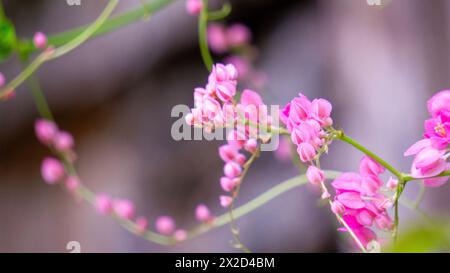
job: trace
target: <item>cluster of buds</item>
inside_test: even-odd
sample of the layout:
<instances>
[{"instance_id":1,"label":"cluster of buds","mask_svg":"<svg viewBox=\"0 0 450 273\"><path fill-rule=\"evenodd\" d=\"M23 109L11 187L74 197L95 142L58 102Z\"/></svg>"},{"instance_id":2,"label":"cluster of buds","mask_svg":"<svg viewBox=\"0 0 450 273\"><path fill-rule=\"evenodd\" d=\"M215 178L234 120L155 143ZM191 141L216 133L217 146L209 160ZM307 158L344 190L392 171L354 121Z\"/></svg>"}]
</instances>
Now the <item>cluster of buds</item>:
<instances>
[{"instance_id":1,"label":"cluster of buds","mask_svg":"<svg viewBox=\"0 0 450 273\"><path fill-rule=\"evenodd\" d=\"M300 93L298 97L295 98L285 106L280 115L281 120L286 126L291 135L292 142L297 146L297 151L301 161L306 162L312 161L316 156L320 148L326 144L326 138L327 134L325 128L330 127L333 121L330 116L332 108L331 104L326 99L315 99L311 102L307 97Z\"/></svg>"},{"instance_id":2,"label":"cluster of buds","mask_svg":"<svg viewBox=\"0 0 450 273\"><path fill-rule=\"evenodd\" d=\"M424 138L414 144L405 152L405 156L415 155L411 170L411 175L415 178L423 178L424 185L431 187L437 187L442 185L448 181L448 176L443 177L429 178L436 176L445 171L450 169L450 165L447 161L450 155L449 151L450 137L450 90L445 90L434 95L427 103L427 107L431 118L425 121L424 126Z\"/></svg>"},{"instance_id":3,"label":"cluster of buds","mask_svg":"<svg viewBox=\"0 0 450 273\"><path fill-rule=\"evenodd\" d=\"M235 97L237 90L237 71L233 64L215 64L208 78L208 82L205 88L196 88L194 91L194 107L186 117L186 121L189 125L202 128L209 132L219 127L228 129L226 135L227 143L219 148L219 155L225 163L224 168L224 175L220 180L220 184L223 190L230 193L234 193L241 180L241 176L247 157L240 151L244 150L251 154L257 153L258 147L258 141L268 141L270 137L268 130L271 126L272 122L271 116L267 112L267 108L259 94L254 91L247 89L242 92L239 101L235 101ZM233 200L233 196L223 195L220 198L220 202L223 207L229 207Z\"/></svg>"},{"instance_id":4,"label":"cluster of buds","mask_svg":"<svg viewBox=\"0 0 450 273\"><path fill-rule=\"evenodd\" d=\"M360 163L359 173L348 172L342 174L331 183L336 192L331 208L334 213L341 216L347 225L366 248L368 243L377 239L376 233L370 228L374 225L380 229L385 230L391 230L394 226L392 220L388 214L387 209L393 206L393 201L380 192L384 184L379 175L385 171L384 168L368 156L364 156ZM387 189L395 189L398 182L391 177L386 185ZM348 231L346 227L338 229L342 231Z\"/></svg>"}]
</instances>

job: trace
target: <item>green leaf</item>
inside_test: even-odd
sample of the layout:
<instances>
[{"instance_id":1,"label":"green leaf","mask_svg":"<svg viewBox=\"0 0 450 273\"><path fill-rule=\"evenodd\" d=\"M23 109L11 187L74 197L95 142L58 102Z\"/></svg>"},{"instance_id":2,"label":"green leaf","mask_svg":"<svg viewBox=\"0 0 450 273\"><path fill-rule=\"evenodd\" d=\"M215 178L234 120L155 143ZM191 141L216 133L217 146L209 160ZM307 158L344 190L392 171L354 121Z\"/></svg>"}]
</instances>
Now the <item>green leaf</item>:
<instances>
[{"instance_id":1,"label":"green leaf","mask_svg":"<svg viewBox=\"0 0 450 273\"><path fill-rule=\"evenodd\" d=\"M11 22L11 21L4 17L0 17L0 62L4 61L5 60L11 55L15 48L17 43L17 39L14 26Z\"/></svg>"}]
</instances>

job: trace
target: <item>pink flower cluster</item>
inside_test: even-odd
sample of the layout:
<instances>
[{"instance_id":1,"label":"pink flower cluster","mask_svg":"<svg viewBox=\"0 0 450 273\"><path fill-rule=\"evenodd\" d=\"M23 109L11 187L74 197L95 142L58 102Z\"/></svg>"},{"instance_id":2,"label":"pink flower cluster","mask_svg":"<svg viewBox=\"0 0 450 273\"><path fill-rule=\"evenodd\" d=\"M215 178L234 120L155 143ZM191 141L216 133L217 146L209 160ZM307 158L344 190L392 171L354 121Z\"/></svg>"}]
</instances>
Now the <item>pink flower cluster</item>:
<instances>
[{"instance_id":1,"label":"pink flower cluster","mask_svg":"<svg viewBox=\"0 0 450 273\"><path fill-rule=\"evenodd\" d=\"M291 135L292 142L297 146L297 151L302 162L312 161L316 156L317 152L321 146L325 144L326 132L324 128L331 126L333 121L330 116L331 114L332 106L326 99L315 99L311 102L307 97L300 93L298 97L295 98L285 106L280 115L281 120L286 126Z\"/></svg>"},{"instance_id":2,"label":"pink flower cluster","mask_svg":"<svg viewBox=\"0 0 450 273\"><path fill-rule=\"evenodd\" d=\"M424 128L424 138L414 144L405 152L405 156L415 155L411 169L411 175L415 178L424 178L423 181L426 186L435 187L441 186L448 181L449 177L428 178L436 176L445 171L450 169L450 163L446 162L450 155L449 151L450 137L450 90L444 90L434 95L427 103L427 107L431 118L425 121Z\"/></svg>"},{"instance_id":3,"label":"pink flower cluster","mask_svg":"<svg viewBox=\"0 0 450 273\"><path fill-rule=\"evenodd\" d=\"M340 215L352 231L359 239L365 247L370 241L378 239L376 235L371 229L373 225L383 230L391 230L393 227L393 222L386 210L393 205L393 201L380 192L384 182L378 176L385 171L384 168L368 156L364 156L360 163L359 173L348 172L342 174L333 181L332 185L336 192L334 199L331 205L332 210L335 214ZM395 188L396 184L395 180L390 178L388 188ZM344 226L340 231L348 231Z\"/></svg>"},{"instance_id":4,"label":"pink flower cluster","mask_svg":"<svg viewBox=\"0 0 450 273\"><path fill-rule=\"evenodd\" d=\"M224 175L220 180L220 184L223 190L232 194L239 184L243 166L246 162L246 156L240 151L244 150L251 154L255 153L258 148L258 142L260 135L258 131L259 126L270 127L272 119L267 113L267 108L264 104L262 98L254 91L247 89L242 92L239 102L233 101L237 91L237 69L232 65L215 64L208 78L208 82L205 88L196 88L194 91L194 107L186 117L186 121L189 125L203 128L209 132L218 127L226 127L229 129L226 137L227 143L219 148L219 155L225 163L224 168ZM227 207L231 205L233 197L226 195L220 196L220 202L223 207Z\"/></svg>"}]
</instances>

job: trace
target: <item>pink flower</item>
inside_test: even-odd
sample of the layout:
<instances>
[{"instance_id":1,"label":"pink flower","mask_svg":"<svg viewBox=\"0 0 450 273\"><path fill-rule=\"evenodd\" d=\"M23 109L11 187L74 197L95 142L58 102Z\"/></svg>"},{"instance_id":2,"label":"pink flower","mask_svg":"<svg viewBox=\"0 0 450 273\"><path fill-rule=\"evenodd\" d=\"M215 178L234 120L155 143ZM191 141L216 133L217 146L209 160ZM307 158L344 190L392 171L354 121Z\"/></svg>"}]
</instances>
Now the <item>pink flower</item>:
<instances>
[{"instance_id":1,"label":"pink flower","mask_svg":"<svg viewBox=\"0 0 450 273\"><path fill-rule=\"evenodd\" d=\"M53 141L55 137L58 132L58 129L55 123L51 121L43 119L37 119L35 123L35 133L37 137L40 142L46 145L50 145Z\"/></svg>"},{"instance_id":2,"label":"pink flower","mask_svg":"<svg viewBox=\"0 0 450 273\"><path fill-rule=\"evenodd\" d=\"M256 152L258 148L258 145L257 140L252 138L252 139L247 140L247 141L244 146L245 150L252 154Z\"/></svg>"},{"instance_id":3,"label":"pink flower","mask_svg":"<svg viewBox=\"0 0 450 273\"><path fill-rule=\"evenodd\" d=\"M229 46L234 47L238 47L246 44L250 42L251 38L251 32L248 27L244 25L239 23L235 23L229 27L228 28L226 32L226 38Z\"/></svg>"},{"instance_id":4,"label":"pink flower","mask_svg":"<svg viewBox=\"0 0 450 273\"><path fill-rule=\"evenodd\" d=\"M287 104L280 114L281 119L287 126L288 130L292 130L293 127L299 124L304 121L312 115L312 105L310 101L309 101L307 97L300 93L298 97L294 98L291 102Z\"/></svg>"},{"instance_id":5,"label":"pink flower","mask_svg":"<svg viewBox=\"0 0 450 273\"><path fill-rule=\"evenodd\" d=\"M302 143L300 143L297 148L297 153L298 153L301 160L301 161L306 162L313 160L316 155L316 152L314 148L310 143L304 142Z\"/></svg>"},{"instance_id":6,"label":"pink flower","mask_svg":"<svg viewBox=\"0 0 450 273\"><path fill-rule=\"evenodd\" d=\"M408 156L415 155L424 149L431 146L431 141L428 139L423 139L419 141L410 146L404 154L404 156Z\"/></svg>"},{"instance_id":7,"label":"pink flower","mask_svg":"<svg viewBox=\"0 0 450 273\"><path fill-rule=\"evenodd\" d=\"M450 143L450 111L448 116L443 115L439 115L434 118L426 120L424 125L425 129L425 133L424 136L429 139L430 139L432 146L438 149L445 149Z\"/></svg>"},{"instance_id":8,"label":"pink flower","mask_svg":"<svg viewBox=\"0 0 450 273\"><path fill-rule=\"evenodd\" d=\"M98 213L103 215L108 214L111 212L112 208L112 199L107 194L103 193L99 194L98 194L95 199L95 205L94 205Z\"/></svg>"},{"instance_id":9,"label":"pink flower","mask_svg":"<svg viewBox=\"0 0 450 273\"><path fill-rule=\"evenodd\" d=\"M157 218L155 225L157 231L161 234L165 235L169 235L173 233L175 229L175 222L173 218L169 216L161 216Z\"/></svg>"},{"instance_id":10,"label":"pink flower","mask_svg":"<svg viewBox=\"0 0 450 273\"><path fill-rule=\"evenodd\" d=\"M73 149L74 144L74 140L71 134L67 132L63 131L60 131L54 136L54 140L53 140L55 148L59 151L64 152L69 151L72 149Z\"/></svg>"},{"instance_id":11,"label":"pink flower","mask_svg":"<svg viewBox=\"0 0 450 273\"><path fill-rule=\"evenodd\" d=\"M434 118L443 113L450 113L450 90L445 90L436 94L430 99L428 100L427 105L428 110L431 116Z\"/></svg>"},{"instance_id":12,"label":"pink flower","mask_svg":"<svg viewBox=\"0 0 450 273\"><path fill-rule=\"evenodd\" d=\"M135 211L135 207L133 203L129 200L125 199L118 199L120 200L115 200L113 203L113 208L115 213L120 218L129 220L134 217Z\"/></svg>"},{"instance_id":13,"label":"pink flower","mask_svg":"<svg viewBox=\"0 0 450 273\"><path fill-rule=\"evenodd\" d=\"M346 207L352 209L358 209L363 208L365 207L365 203L362 199L360 194L356 192L344 192L336 196L337 201L338 201Z\"/></svg>"},{"instance_id":14,"label":"pink flower","mask_svg":"<svg viewBox=\"0 0 450 273\"><path fill-rule=\"evenodd\" d=\"M330 102L324 99L314 99L312 102L312 114L314 118L318 121L319 121L322 126L331 126L333 122L331 118L330 117L332 109L332 106Z\"/></svg>"},{"instance_id":15,"label":"pink flower","mask_svg":"<svg viewBox=\"0 0 450 273\"><path fill-rule=\"evenodd\" d=\"M443 156L446 151L440 151L436 149L432 148L425 148L418 153L415 158L412 165L411 170L411 175L416 178L422 178L435 176L443 172L446 168L446 164L445 160Z\"/></svg>"},{"instance_id":16,"label":"pink flower","mask_svg":"<svg viewBox=\"0 0 450 273\"><path fill-rule=\"evenodd\" d=\"M81 183L79 179L77 177L73 176L70 176L66 178L65 183L67 189L71 192L75 192L79 187Z\"/></svg>"},{"instance_id":17,"label":"pink flower","mask_svg":"<svg viewBox=\"0 0 450 273\"><path fill-rule=\"evenodd\" d=\"M232 204L233 200L233 198L229 196L222 195L218 198L220 199L220 203L222 207L227 208Z\"/></svg>"},{"instance_id":18,"label":"pink flower","mask_svg":"<svg viewBox=\"0 0 450 273\"><path fill-rule=\"evenodd\" d=\"M240 104L244 105L245 106L252 105L257 106L262 105L264 104L262 99L260 95L256 92L252 90L248 89L244 89L242 93L240 99Z\"/></svg>"},{"instance_id":19,"label":"pink flower","mask_svg":"<svg viewBox=\"0 0 450 273\"><path fill-rule=\"evenodd\" d=\"M237 177L241 175L242 169L240 165L235 162L231 161L229 162L227 162L224 167L224 173L227 177L232 178L233 178Z\"/></svg>"},{"instance_id":20,"label":"pink flower","mask_svg":"<svg viewBox=\"0 0 450 273\"><path fill-rule=\"evenodd\" d=\"M228 45L226 34L226 30L224 26L222 24L212 23L208 25L207 32L207 37L209 46L214 53L221 54L227 51L229 46Z\"/></svg>"},{"instance_id":21,"label":"pink flower","mask_svg":"<svg viewBox=\"0 0 450 273\"><path fill-rule=\"evenodd\" d=\"M186 10L188 13L189 14L195 16L199 15L203 6L202 1L203 0L187 0L186 3Z\"/></svg>"},{"instance_id":22,"label":"pink flower","mask_svg":"<svg viewBox=\"0 0 450 273\"><path fill-rule=\"evenodd\" d=\"M206 205L202 204L199 204L196 208L195 213L196 219L201 222L207 222L211 221L212 217L212 216L209 209Z\"/></svg>"},{"instance_id":23,"label":"pink flower","mask_svg":"<svg viewBox=\"0 0 450 273\"><path fill-rule=\"evenodd\" d=\"M148 225L148 220L144 217L140 216L142 217L138 217L135 222L136 227L136 231L140 234L144 234L147 229Z\"/></svg>"},{"instance_id":24,"label":"pink flower","mask_svg":"<svg viewBox=\"0 0 450 273\"><path fill-rule=\"evenodd\" d=\"M65 172L63 164L58 160L52 157L48 157L43 160L41 167L41 174L45 182L49 184L54 184L58 182L64 178Z\"/></svg>"},{"instance_id":25,"label":"pink flower","mask_svg":"<svg viewBox=\"0 0 450 273\"><path fill-rule=\"evenodd\" d=\"M186 231L182 229L179 229L175 231L174 234L175 239L179 242L186 240L187 236L188 235Z\"/></svg>"},{"instance_id":26,"label":"pink flower","mask_svg":"<svg viewBox=\"0 0 450 273\"><path fill-rule=\"evenodd\" d=\"M229 162L235 160L238 154L238 152L236 148L234 146L227 144L228 145L223 145L219 147L219 155L221 159L225 162Z\"/></svg>"},{"instance_id":27,"label":"pink flower","mask_svg":"<svg viewBox=\"0 0 450 273\"><path fill-rule=\"evenodd\" d=\"M340 193L346 191L355 191L359 192L362 190L361 186L361 182L362 178L359 174L355 173L347 172L349 173L344 173L340 175L332 182L332 186L336 189L337 193Z\"/></svg>"},{"instance_id":28,"label":"pink flower","mask_svg":"<svg viewBox=\"0 0 450 273\"><path fill-rule=\"evenodd\" d=\"M36 32L34 35L33 40L34 46L39 49L45 49L47 45L47 37L44 33L40 32Z\"/></svg>"},{"instance_id":29,"label":"pink flower","mask_svg":"<svg viewBox=\"0 0 450 273\"><path fill-rule=\"evenodd\" d=\"M360 162L360 171L361 175L372 175L377 176L385 171L384 167L383 167L378 163L371 158L367 156L364 156Z\"/></svg>"},{"instance_id":30,"label":"pink flower","mask_svg":"<svg viewBox=\"0 0 450 273\"><path fill-rule=\"evenodd\" d=\"M240 178L236 177L237 178L230 178L225 176L220 178L220 184L223 190L227 192L231 192L232 191L238 186L240 182Z\"/></svg>"},{"instance_id":31,"label":"pink flower","mask_svg":"<svg viewBox=\"0 0 450 273\"><path fill-rule=\"evenodd\" d=\"M386 187L391 190L393 190L397 188L398 184L398 179L396 179L392 177L390 177L386 184Z\"/></svg>"},{"instance_id":32,"label":"pink flower","mask_svg":"<svg viewBox=\"0 0 450 273\"><path fill-rule=\"evenodd\" d=\"M308 167L306 174L307 177L309 182L314 185L319 185L325 181L324 172L318 168L312 165Z\"/></svg>"}]
</instances>

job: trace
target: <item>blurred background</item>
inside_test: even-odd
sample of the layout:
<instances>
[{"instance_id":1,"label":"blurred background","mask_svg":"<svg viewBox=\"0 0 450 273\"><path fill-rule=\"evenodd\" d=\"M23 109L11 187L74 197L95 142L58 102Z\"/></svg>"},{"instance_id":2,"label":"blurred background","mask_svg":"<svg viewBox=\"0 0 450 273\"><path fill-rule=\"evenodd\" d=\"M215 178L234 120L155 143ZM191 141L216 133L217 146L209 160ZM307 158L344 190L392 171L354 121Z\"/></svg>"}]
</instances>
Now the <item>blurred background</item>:
<instances>
[{"instance_id":1,"label":"blurred background","mask_svg":"<svg viewBox=\"0 0 450 273\"><path fill-rule=\"evenodd\" d=\"M170 132L175 118L170 117L172 107L177 104L193 105L192 88L205 85L207 74L200 57L197 40L197 19L186 13L184 0L178 0L149 18L88 42L68 55L46 64L38 72L42 86L60 127L73 133L76 139L77 165L82 180L92 190L134 200L139 214L153 219L162 214L173 215L179 227L187 228L195 226L194 209L198 203L206 203L217 216L226 212L217 202L222 191L219 184L223 164L217 154L221 141L173 141ZM258 50L256 67L267 75L266 85L258 90L267 104L285 104L300 91L311 98L324 97L333 103L333 118L336 125L400 169L408 171L412 159L403 157L403 151L421 137L423 121L427 118L426 101L433 94L450 86L450 0L391 0L384 8L369 6L365 0L264 0L236 0L231 2L233 10L226 23L240 22L249 26L253 33L253 43ZM65 252L68 241L79 241L83 252L232 252L230 228L225 226L173 247L157 246L125 231L110 218L97 215L89 205L78 202L58 187L49 187L40 178L40 162L49 152L34 137L33 124L38 115L27 85L18 88L16 98L0 105L0 252ZM336 232L337 224L329 210L318 206L316 192L304 187L294 189L237 221L243 242L256 252L321 252L350 251L347 238ZM91 1L81 0L82 6L68 6L64 0L2 0L7 16L14 22L19 37L31 37L37 29L51 35L93 21L106 5L106 0ZM291 164L281 162L266 151L250 170L238 200L238 206L279 183L299 173ZM356 170L362 154L341 143L334 143L322 162L323 168L347 171ZM450 185L427 190L422 209L433 215L449 216ZM21 66L15 57L0 65L0 69L9 79L20 72ZM401 208L401 233L420 218L408 209ZM116 14L140 6L140 0L121 1ZM406 195L414 198L419 182L412 182ZM212 1L211 6L219 8L224 1Z\"/></svg>"}]
</instances>

